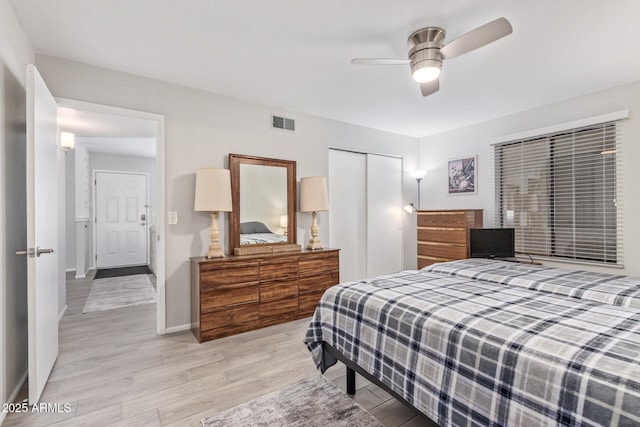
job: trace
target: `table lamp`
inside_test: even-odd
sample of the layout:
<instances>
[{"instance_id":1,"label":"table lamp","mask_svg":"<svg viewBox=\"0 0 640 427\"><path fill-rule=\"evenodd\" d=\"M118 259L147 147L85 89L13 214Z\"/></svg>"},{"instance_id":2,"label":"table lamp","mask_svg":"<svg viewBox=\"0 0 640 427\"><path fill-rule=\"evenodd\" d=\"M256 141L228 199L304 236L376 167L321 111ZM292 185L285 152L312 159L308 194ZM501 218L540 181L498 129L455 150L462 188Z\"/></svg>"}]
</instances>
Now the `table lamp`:
<instances>
[{"instance_id":1,"label":"table lamp","mask_svg":"<svg viewBox=\"0 0 640 427\"><path fill-rule=\"evenodd\" d=\"M300 208L301 212L312 212L312 217L311 238L307 248L313 250L318 249L322 249L322 245L318 237L319 233L317 223L317 212L322 211L328 211L329 207L326 178L323 176L315 176L311 177L302 177L300 183Z\"/></svg>"},{"instance_id":2,"label":"table lamp","mask_svg":"<svg viewBox=\"0 0 640 427\"><path fill-rule=\"evenodd\" d=\"M194 211L203 211L210 212L212 220L210 238L211 243L205 257L210 258L223 257L225 256L219 243L220 237L218 226L218 212L230 212L232 208L230 173L229 169L203 168L198 168L196 174L195 204Z\"/></svg>"}]
</instances>

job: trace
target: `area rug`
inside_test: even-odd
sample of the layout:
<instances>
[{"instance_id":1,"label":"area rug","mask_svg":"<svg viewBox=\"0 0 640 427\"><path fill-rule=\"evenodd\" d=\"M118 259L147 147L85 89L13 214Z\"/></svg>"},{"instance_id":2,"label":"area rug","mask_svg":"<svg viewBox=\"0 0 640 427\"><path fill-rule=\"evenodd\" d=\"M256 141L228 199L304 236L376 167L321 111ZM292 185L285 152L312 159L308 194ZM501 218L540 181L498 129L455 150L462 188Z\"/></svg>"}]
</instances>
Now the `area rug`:
<instances>
[{"instance_id":1,"label":"area rug","mask_svg":"<svg viewBox=\"0 0 640 427\"><path fill-rule=\"evenodd\" d=\"M93 280L91 289L83 310L84 313L107 310L124 307L145 304L156 303L156 295L155 290L147 275L135 275Z\"/></svg>"},{"instance_id":2,"label":"area rug","mask_svg":"<svg viewBox=\"0 0 640 427\"><path fill-rule=\"evenodd\" d=\"M152 274L152 272L147 265L143 265L139 266L123 267L117 268L99 269L93 279L98 279L125 276L144 274Z\"/></svg>"},{"instance_id":3,"label":"area rug","mask_svg":"<svg viewBox=\"0 0 640 427\"><path fill-rule=\"evenodd\" d=\"M224 426L253 427L283 426L300 427L383 427L381 423L356 402L323 376L318 375L304 380L282 389L239 405L202 420L203 427L220 427Z\"/></svg>"}]
</instances>

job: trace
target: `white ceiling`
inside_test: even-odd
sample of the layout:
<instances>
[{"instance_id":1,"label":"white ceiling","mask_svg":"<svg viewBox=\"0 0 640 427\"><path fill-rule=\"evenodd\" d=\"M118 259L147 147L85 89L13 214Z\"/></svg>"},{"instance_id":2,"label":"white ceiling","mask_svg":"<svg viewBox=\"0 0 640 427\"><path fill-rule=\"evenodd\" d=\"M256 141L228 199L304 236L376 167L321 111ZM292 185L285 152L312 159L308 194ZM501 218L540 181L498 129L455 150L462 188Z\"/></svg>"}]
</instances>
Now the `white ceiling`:
<instances>
[{"instance_id":1,"label":"white ceiling","mask_svg":"<svg viewBox=\"0 0 640 427\"><path fill-rule=\"evenodd\" d=\"M76 137L100 137L123 138L155 138L157 126L155 122L110 114L101 113L86 111L65 107L58 107L58 123L61 132L62 131L75 133Z\"/></svg>"},{"instance_id":2,"label":"white ceiling","mask_svg":"<svg viewBox=\"0 0 640 427\"><path fill-rule=\"evenodd\" d=\"M640 39L640 1L564 0L515 1L511 0L404 0L400 1L342 0L163 0L10 0L21 23L38 52L141 75L269 105L412 136L424 136L640 79L640 55L634 46ZM444 62L439 92L423 99L406 66L354 66L349 63L355 57L407 57L406 39L411 32L425 26L439 26L447 30L445 44L468 31L502 15L512 22L514 33L488 46Z\"/></svg>"},{"instance_id":3,"label":"white ceiling","mask_svg":"<svg viewBox=\"0 0 640 427\"><path fill-rule=\"evenodd\" d=\"M74 133L77 142L86 146L89 152L94 152L144 157L156 157L156 122L108 114L87 111L64 107L58 107L58 123L60 131Z\"/></svg>"}]
</instances>

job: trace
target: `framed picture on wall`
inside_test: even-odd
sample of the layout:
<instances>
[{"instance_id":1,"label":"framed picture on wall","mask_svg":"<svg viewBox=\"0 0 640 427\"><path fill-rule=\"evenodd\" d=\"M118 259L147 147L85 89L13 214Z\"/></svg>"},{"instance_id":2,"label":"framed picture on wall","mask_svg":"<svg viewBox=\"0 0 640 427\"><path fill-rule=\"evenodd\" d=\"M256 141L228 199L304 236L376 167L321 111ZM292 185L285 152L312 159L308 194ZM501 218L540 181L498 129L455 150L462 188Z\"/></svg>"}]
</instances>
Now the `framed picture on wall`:
<instances>
[{"instance_id":1,"label":"framed picture on wall","mask_svg":"<svg viewBox=\"0 0 640 427\"><path fill-rule=\"evenodd\" d=\"M477 156L462 158L448 160L448 195L473 194L477 194L477 184L476 182L477 174L476 170L477 166Z\"/></svg>"}]
</instances>

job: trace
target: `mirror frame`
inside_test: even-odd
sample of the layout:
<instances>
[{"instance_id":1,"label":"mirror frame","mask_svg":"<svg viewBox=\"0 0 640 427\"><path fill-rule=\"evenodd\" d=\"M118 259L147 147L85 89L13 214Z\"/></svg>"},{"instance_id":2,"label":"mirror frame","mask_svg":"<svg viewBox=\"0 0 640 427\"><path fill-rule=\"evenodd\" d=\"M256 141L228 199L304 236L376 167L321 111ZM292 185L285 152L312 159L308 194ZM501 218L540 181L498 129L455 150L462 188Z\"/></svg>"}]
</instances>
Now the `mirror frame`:
<instances>
[{"instance_id":1,"label":"mirror frame","mask_svg":"<svg viewBox=\"0 0 640 427\"><path fill-rule=\"evenodd\" d=\"M229 253L233 255L235 248L240 248L240 164L247 164L277 167L285 167L287 176L287 217L288 221L287 234L287 242L250 245L246 245L242 247L266 247L283 245L288 244L295 244L297 240L296 231L296 161L260 157L254 156L235 154L229 154L229 166L231 178L232 202L232 211L230 215L229 248Z\"/></svg>"}]
</instances>

